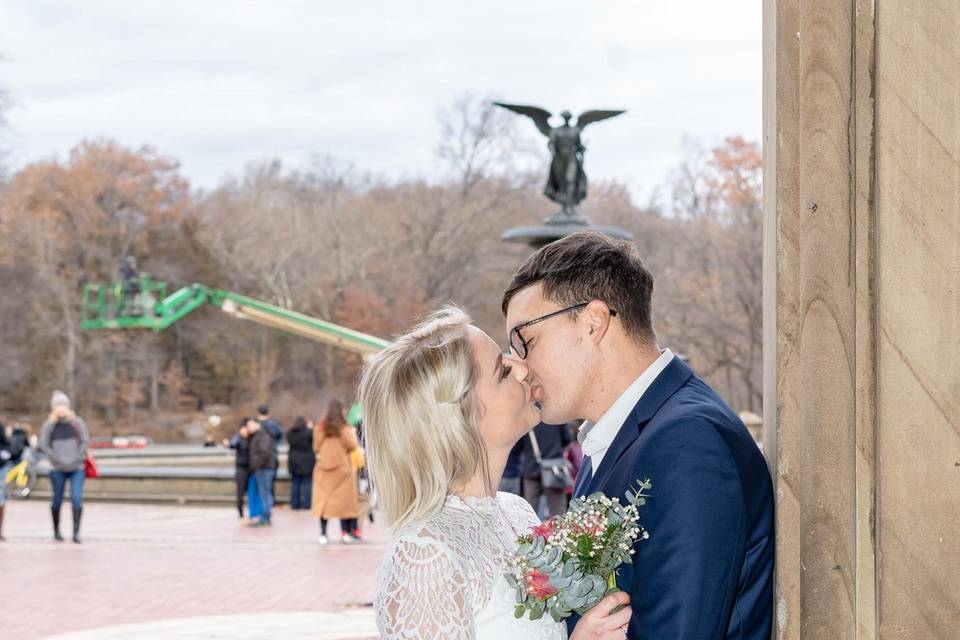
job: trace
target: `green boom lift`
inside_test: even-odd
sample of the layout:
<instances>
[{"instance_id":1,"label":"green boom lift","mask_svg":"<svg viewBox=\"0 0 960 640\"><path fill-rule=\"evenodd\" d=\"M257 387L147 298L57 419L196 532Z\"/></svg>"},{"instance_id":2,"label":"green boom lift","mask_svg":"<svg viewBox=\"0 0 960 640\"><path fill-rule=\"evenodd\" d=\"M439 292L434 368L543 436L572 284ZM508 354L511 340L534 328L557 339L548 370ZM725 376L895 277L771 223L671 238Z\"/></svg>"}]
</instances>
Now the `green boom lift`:
<instances>
[{"instance_id":1,"label":"green boom lift","mask_svg":"<svg viewBox=\"0 0 960 640\"><path fill-rule=\"evenodd\" d=\"M148 329L155 331L162 331L203 305L209 304L236 318L245 319L355 352L367 357L385 348L389 343L382 339L245 296L195 283L167 295L167 285L142 274L137 278L138 290L135 294L125 293L122 285L87 284L84 288L81 327L86 330Z\"/></svg>"},{"instance_id":2,"label":"green boom lift","mask_svg":"<svg viewBox=\"0 0 960 640\"><path fill-rule=\"evenodd\" d=\"M162 331L203 305L209 304L236 318L244 319L358 353L365 359L385 348L390 343L382 339L245 296L195 283L181 288L168 296L166 283L154 280L145 274L139 274L132 292L128 282L126 290L123 283L109 284L86 284L83 293L81 328L85 330L110 330L143 329ZM354 426L362 417L362 408L355 404L347 418Z\"/></svg>"}]
</instances>

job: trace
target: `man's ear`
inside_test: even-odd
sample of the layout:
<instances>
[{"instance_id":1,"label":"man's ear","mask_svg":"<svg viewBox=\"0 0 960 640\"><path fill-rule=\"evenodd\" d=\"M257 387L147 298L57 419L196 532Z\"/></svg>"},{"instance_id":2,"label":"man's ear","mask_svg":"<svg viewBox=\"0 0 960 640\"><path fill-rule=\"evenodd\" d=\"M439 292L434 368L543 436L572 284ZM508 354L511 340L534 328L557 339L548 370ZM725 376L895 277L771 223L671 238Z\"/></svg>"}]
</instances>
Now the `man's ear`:
<instances>
[{"instance_id":1,"label":"man's ear","mask_svg":"<svg viewBox=\"0 0 960 640\"><path fill-rule=\"evenodd\" d=\"M590 337L594 344L599 344L606 334L609 328L611 317L609 307L601 301L595 300L587 305L584 309L584 318L587 323Z\"/></svg>"}]
</instances>

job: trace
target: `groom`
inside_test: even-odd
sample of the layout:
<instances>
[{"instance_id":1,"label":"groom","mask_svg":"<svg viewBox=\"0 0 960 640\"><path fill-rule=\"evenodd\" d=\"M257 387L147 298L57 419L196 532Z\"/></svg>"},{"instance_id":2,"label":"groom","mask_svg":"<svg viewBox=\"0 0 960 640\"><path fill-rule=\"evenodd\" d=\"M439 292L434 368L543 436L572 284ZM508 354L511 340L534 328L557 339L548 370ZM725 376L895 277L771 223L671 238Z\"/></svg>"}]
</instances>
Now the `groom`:
<instances>
[{"instance_id":1,"label":"groom","mask_svg":"<svg viewBox=\"0 0 960 640\"><path fill-rule=\"evenodd\" d=\"M633 613L627 634L630 639L708 640L727 638L767 640L771 634L774 554L773 489L765 461L745 427L723 400L668 349L660 349L651 321L653 279L629 243L613 240L594 232L579 232L541 248L519 268L502 299L511 348L529 367L535 398L541 402L543 421L554 425L585 417L580 437L585 457L576 488L577 497L597 492L622 498L636 479L651 479L651 497L639 512L651 539L638 542L633 564L622 565L617 574L618 587L630 594ZM576 615L567 621L571 632L577 621Z\"/></svg>"}]
</instances>

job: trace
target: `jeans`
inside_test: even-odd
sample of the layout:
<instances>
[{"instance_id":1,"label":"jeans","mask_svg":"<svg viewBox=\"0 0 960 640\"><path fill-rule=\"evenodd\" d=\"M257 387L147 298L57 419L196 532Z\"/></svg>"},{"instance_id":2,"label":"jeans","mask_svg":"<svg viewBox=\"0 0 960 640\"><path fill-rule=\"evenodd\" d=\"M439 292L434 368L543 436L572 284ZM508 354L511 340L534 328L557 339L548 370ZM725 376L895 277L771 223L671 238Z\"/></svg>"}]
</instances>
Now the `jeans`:
<instances>
[{"instance_id":1,"label":"jeans","mask_svg":"<svg viewBox=\"0 0 960 640\"><path fill-rule=\"evenodd\" d=\"M254 478L263 503L263 513L261 516L261 520L269 522L271 518L274 501L271 491L274 477L274 470L272 469L264 469L253 471Z\"/></svg>"},{"instance_id":2,"label":"jeans","mask_svg":"<svg viewBox=\"0 0 960 640\"><path fill-rule=\"evenodd\" d=\"M6 474L12 469L14 465L8 462L6 463L0 462L0 506L4 505L6 501L5 486L6 488Z\"/></svg>"},{"instance_id":3,"label":"jeans","mask_svg":"<svg viewBox=\"0 0 960 640\"><path fill-rule=\"evenodd\" d=\"M80 469L73 471L66 471L50 470L50 477L53 493L51 505L53 509L59 510L62 504L64 497L66 480L70 479L70 486L71 502L74 509L78 509L82 508L83 498L83 489L85 478L85 469Z\"/></svg>"},{"instance_id":4,"label":"jeans","mask_svg":"<svg viewBox=\"0 0 960 640\"><path fill-rule=\"evenodd\" d=\"M358 527L358 522L356 518L352 518L348 519L340 519L340 523L341 533L344 534L356 535L356 531ZM328 519L324 518L320 518L321 533L323 536L327 536Z\"/></svg>"},{"instance_id":5,"label":"jeans","mask_svg":"<svg viewBox=\"0 0 960 640\"><path fill-rule=\"evenodd\" d=\"M302 509L310 509L312 501L312 475L291 474L291 509L295 510Z\"/></svg>"}]
</instances>

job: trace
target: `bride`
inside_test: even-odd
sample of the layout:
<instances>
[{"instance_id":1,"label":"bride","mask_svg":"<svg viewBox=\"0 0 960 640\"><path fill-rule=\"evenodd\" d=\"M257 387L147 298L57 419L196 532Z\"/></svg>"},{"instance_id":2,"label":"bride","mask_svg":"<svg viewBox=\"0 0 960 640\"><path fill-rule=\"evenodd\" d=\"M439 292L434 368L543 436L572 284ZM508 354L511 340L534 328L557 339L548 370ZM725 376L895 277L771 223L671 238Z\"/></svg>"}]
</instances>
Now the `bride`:
<instances>
[{"instance_id":1,"label":"bride","mask_svg":"<svg viewBox=\"0 0 960 640\"><path fill-rule=\"evenodd\" d=\"M552 640L566 638L566 627L547 616L536 621L514 618L515 593L504 578L518 538L540 521L526 501L515 495L495 492L512 445L540 422L523 362L503 354L492 339L470 323L469 317L456 307L442 309L387 348L365 368L360 387L369 468L392 532L378 580L374 606L381 636L388 639ZM613 614L614 607L629 603L628 595L615 592L579 620L571 638L622 638L631 612L629 606Z\"/></svg>"}]
</instances>

